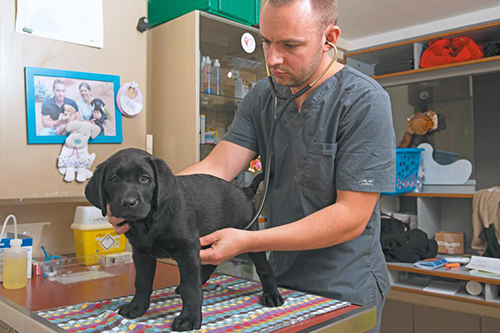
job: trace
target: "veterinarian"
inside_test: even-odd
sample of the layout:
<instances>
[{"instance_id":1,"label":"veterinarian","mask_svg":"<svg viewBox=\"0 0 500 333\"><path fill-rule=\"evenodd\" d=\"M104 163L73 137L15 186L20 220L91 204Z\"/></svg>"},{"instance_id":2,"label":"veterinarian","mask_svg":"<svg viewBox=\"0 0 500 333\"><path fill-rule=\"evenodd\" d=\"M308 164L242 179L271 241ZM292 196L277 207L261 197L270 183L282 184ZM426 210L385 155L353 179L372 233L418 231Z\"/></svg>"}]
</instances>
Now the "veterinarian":
<instances>
[{"instance_id":1,"label":"veterinarian","mask_svg":"<svg viewBox=\"0 0 500 333\"><path fill-rule=\"evenodd\" d=\"M37 135L56 135L56 129L61 123L58 116L64 112L64 105L68 104L75 108L76 112L75 116L77 120L81 120L81 115L78 106L74 100L66 97L66 86L64 80L60 79L55 79L53 83L53 90L54 96L48 99L43 102L41 110L42 118L42 123L44 127Z\"/></svg>"},{"instance_id":2,"label":"veterinarian","mask_svg":"<svg viewBox=\"0 0 500 333\"><path fill-rule=\"evenodd\" d=\"M379 192L393 191L395 184L395 142L389 97L377 82L347 66L336 62L313 88L290 105L279 123L274 141L275 155L266 207L270 228L260 231L224 229L201 238L202 245L211 247L200 252L202 264L218 264L242 253L264 251L271 251L270 260L277 281L280 286L358 303L375 305L378 311L377 326L372 332L379 332L383 305L390 286L380 242ZM327 40L335 44L341 32L336 25L338 14L336 0L267 0L263 7L260 22L265 58L281 94L291 95L317 78L331 60L328 53L332 47L326 44ZM272 107L273 99L269 82L266 77L252 89L238 106L235 118L227 134L206 159L184 170L180 174L206 173L231 181L258 155L266 160L266 144L272 122ZM122 220L109 217L110 221L120 233L126 232L130 226L115 226ZM285 101L279 100L278 109Z\"/></svg>"}]
</instances>

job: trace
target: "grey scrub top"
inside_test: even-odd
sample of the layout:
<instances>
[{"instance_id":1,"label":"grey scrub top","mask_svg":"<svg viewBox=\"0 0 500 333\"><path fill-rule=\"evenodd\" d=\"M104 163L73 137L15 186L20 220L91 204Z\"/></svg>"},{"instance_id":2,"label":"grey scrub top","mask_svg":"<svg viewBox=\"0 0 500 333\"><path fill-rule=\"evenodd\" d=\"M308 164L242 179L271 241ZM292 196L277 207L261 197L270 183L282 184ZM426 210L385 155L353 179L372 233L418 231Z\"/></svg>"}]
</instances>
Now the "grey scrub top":
<instances>
[{"instance_id":1,"label":"grey scrub top","mask_svg":"<svg viewBox=\"0 0 500 333\"><path fill-rule=\"evenodd\" d=\"M274 144L275 158L266 206L268 219L271 227L282 225L298 220L336 202L336 190L371 192L395 191L395 141L389 96L377 82L352 68L346 66L315 89L303 104L300 114L294 102L288 107L277 128ZM380 242L380 219L378 202L366 228L359 237L348 242L317 250L289 252L271 252L270 259L278 285L338 299L364 304L375 304L375 287L385 296L389 290L388 275ZM267 78L258 82L239 105L233 122L223 139L249 149L261 155L264 166L267 156L266 147L272 123L272 108L273 98ZM277 86L279 93L290 95L290 88ZM285 102L279 99L278 111Z\"/></svg>"}]
</instances>

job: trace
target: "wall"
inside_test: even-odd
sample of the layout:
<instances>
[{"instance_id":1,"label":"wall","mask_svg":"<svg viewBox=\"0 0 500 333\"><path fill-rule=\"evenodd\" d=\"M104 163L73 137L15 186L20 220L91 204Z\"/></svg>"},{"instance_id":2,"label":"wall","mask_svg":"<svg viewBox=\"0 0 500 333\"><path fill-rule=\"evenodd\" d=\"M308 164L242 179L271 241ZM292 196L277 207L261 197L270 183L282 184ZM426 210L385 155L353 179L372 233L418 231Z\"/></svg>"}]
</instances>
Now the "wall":
<instances>
[{"instance_id":1,"label":"wall","mask_svg":"<svg viewBox=\"0 0 500 333\"><path fill-rule=\"evenodd\" d=\"M83 195L85 183L66 183L56 169L56 161L61 149L61 144L27 145L24 67L28 66L106 74L119 75L121 84L132 80L138 83L146 100L147 96L146 67L147 62L146 55L147 33L141 33L136 30L138 18L147 15L147 0L103 0L104 18L104 47L101 49L22 34L15 33L15 1L1 1L0 6L0 64L1 80L0 105L0 223L9 213L14 213L20 223L53 222L43 230L43 242L52 253L74 252L72 232L69 227L73 220L75 206L88 204ZM117 150L128 147L146 148L146 125L147 103L142 113L136 118L123 118L123 144L95 144L90 146L90 152L95 152L97 157L91 169L100 163Z\"/></svg>"}]
</instances>

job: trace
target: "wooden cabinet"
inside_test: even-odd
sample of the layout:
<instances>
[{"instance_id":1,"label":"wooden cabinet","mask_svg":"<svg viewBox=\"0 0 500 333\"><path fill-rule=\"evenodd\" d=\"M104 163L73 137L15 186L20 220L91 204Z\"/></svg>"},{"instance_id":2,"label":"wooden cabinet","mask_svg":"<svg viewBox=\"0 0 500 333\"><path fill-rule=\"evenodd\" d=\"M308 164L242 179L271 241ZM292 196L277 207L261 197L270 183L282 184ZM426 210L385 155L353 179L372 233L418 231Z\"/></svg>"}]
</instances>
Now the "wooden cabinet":
<instances>
[{"instance_id":1,"label":"wooden cabinet","mask_svg":"<svg viewBox=\"0 0 500 333\"><path fill-rule=\"evenodd\" d=\"M205 127L217 132L217 141L222 138L233 119L237 106L242 101L241 88L242 81L255 83L266 75L263 57L262 44L257 29L202 12L195 11L156 27L150 31L152 48L149 62L151 95L150 103L153 111L151 127L154 138L154 154L167 162L174 172L178 172L186 167L203 159L215 145L211 143L202 143L200 139L202 132L200 121L203 113ZM219 92L207 93L201 89L201 61L203 56L209 56L212 64L217 58L221 66L221 76ZM253 38L256 46L254 51L247 53L242 46L242 37L247 32Z\"/></svg>"},{"instance_id":2,"label":"wooden cabinet","mask_svg":"<svg viewBox=\"0 0 500 333\"><path fill-rule=\"evenodd\" d=\"M484 317L481 320L481 333L497 333L500 327L500 318L496 319L492 318Z\"/></svg>"},{"instance_id":3,"label":"wooden cabinet","mask_svg":"<svg viewBox=\"0 0 500 333\"><path fill-rule=\"evenodd\" d=\"M433 303L432 296L416 301L420 303L415 304L398 300L394 300L389 297L386 301L383 312L381 327L381 333L440 333L445 332L462 333L496 333L500 324L500 318L498 318L498 313L488 314L495 317L487 316L482 309L472 309L471 313L464 312L467 308L461 309L454 309L452 303L448 307L441 304L437 305Z\"/></svg>"},{"instance_id":4,"label":"wooden cabinet","mask_svg":"<svg viewBox=\"0 0 500 333\"><path fill-rule=\"evenodd\" d=\"M386 333L413 333L413 305L405 302L395 301L387 299L384 306L382 317L381 332Z\"/></svg>"},{"instance_id":5,"label":"wooden cabinet","mask_svg":"<svg viewBox=\"0 0 500 333\"><path fill-rule=\"evenodd\" d=\"M463 333L480 333L480 317L478 316L447 310L418 305L414 305L414 333L446 332Z\"/></svg>"}]
</instances>

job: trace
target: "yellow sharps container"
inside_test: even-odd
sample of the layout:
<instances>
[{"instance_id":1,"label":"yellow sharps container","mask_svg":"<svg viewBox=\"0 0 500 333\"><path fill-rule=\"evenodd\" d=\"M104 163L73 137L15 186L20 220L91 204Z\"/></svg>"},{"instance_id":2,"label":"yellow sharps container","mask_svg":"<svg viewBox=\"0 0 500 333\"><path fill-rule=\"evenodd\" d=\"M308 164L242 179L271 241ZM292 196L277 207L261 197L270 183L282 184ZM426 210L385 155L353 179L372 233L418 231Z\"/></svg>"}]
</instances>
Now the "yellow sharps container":
<instances>
[{"instance_id":1,"label":"yellow sharps container","mask_svg":"<svg viewBox=\"0 0 500 333\"><path fill-rule=\"evenodd\" d=\"M79 262L88 265L93 265L97 264L98 256L122 252L126 250L126 238L123 234L119 235L114 232L112 226L102 214L98 208L91 206L77 206L75 213L74 221L71 226L71 230L73 228L76 253Z\"/></svg>"}]
</instances>

